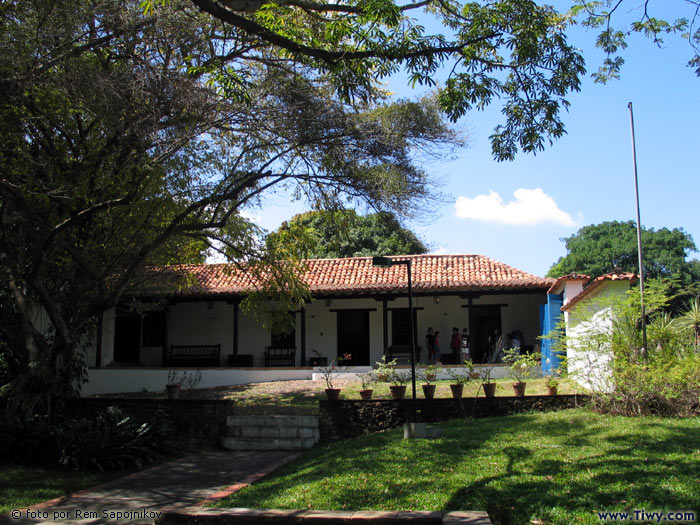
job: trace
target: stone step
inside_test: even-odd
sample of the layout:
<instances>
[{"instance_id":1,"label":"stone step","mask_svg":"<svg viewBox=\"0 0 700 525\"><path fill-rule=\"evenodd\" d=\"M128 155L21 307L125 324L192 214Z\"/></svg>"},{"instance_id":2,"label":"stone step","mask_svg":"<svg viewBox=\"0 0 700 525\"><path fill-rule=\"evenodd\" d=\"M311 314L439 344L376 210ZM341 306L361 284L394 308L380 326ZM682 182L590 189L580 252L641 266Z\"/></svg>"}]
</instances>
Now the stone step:
<instances>
[{"instance_id":1,"label":"stone step","mask_svg":"<svg viewBox=\"0 0 700 525\"><path fill-rule=\"evenodd\" d=\"M319 424L318 417L312 416L266 415L241 415L228 417L224 436L222 440L222 447L231 450L301 450L313 447L319 441Z\"/></svg>"},{"instance_id":2,"label":"stone step","mask_svg":"<svg viewBox=\"0 0 700 525\"><path fill-rule=\"evenodd\" d=\"M227 419L227 426L255 426L278 427L285 427L289 426L296 427L305 427L318 428L319 424L319 420L317 416L287 415L230 415Z\"/></svg>"},{"instance_id":3,"label":"stone step","mask_svg":"<svg viewBox=\"0 0 700 525\"><path fill-rule=\"evenodd\" d=\"M227 437L222 437L222 447L229 450L240 451L250 450L257 451L286 450L292 451L312 448L318 441L312 438L304 439L297 438L293 439L257 438Z\"/></svg>"}]
</instances>

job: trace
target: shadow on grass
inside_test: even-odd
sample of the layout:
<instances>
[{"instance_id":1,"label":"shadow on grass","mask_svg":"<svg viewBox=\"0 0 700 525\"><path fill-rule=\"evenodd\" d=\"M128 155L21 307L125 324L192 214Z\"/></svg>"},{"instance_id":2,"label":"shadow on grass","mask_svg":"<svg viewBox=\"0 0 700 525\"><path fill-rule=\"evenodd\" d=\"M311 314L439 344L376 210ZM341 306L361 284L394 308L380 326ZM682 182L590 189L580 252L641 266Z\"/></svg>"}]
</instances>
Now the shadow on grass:
<instances>
[{"instance_id":1,"label":"shadow on grass","mask_svg":"<svg viewBox=\"0 0 700 525\"><path fill-rule=\"evenodd\" d=\"M675 425L672 430L661 422L642 425L657 432L607 433L607 429L600 423L575 436L562 439L561 458L541 457L534 442L525 451L520 447L507 447L502 450L508 459L506 469L495 475L480 477L455 491L445 506L445 510L474 508L487 510L494 523L503 525L534 523L600 523L595 510L668 510L683 509L700 511L698 464L700 457L700 428L696 425ZM565 437L567 424L551 421L542 426L542 436ZM563 453L572 449L579 449L579 454Z\"/></svg>"},{"instance_id":2,"label":"shadow on grass","mask_svg":"<svg viewBox=\"0 0 700 525\"><path fill-rule=\"evenodd\" d=\"M403 441L399 429L372 435L340 441L311 450L270 477L240 492L220 506L373 510L486 510L496 524L561 523L599 523L595 510L672 509L696 510L698 506L698 461L700 457L700 428L694 420L632 421L609 418L581 410L545 414L527 414L495 418L441 423L444 435L436 440Z\"/></svg>"}]
</instances>

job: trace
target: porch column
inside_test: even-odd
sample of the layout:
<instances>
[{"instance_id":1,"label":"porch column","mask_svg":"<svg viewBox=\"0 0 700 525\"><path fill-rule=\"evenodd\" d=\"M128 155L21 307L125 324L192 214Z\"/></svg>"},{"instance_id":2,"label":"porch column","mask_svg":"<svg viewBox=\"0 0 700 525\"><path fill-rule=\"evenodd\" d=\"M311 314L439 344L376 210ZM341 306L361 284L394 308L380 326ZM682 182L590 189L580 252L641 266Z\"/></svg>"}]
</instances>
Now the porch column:
<instances>
[{"instance_id":1,"label":"porch column","mask_svg":"<svg viewBox=\"0 0 700 525\"><path fill-rule=\"evenodd\" d=\"M388 302L385 298L382 302L382 320L383 342L383 354L386 355L388 351Z\"/></svg>"},{"instance_id":2,"label":"porch column","mask_svg":"<svg viewBox=\"0 0 700 525\"><path fill-rule=\"evenodd\" d=\"M233 302L233 356L238 356L239 346L239 302Z\"/></svg>"},{"instance_id":3,"label":"porch column","mask_svg":"<svg viewBox=\"0 0 700 525\"><path fill-rule=\"evenodd\" d=\"M470 340L472 338L473 322L473 300L471 296L468 299L468 328L470 336ZM470 341L470 353L471 351L471 346L472 348L474 342Z\"/></svg>"},{"instance_id":4,"label":"porch column","mask_svg":"<svg viewBox=\"0 0 700 525\"><path fill-rule=\"evenodd\" d=\"M300 343L301 347L300 352L300 366L305 366L306 360L306 312L305 307L302 307L300 313Z\"/></svg>"},{"instance_id":5,"label":"porch column","mask_svg":"<svg viewBox=\"0 0 700 525\"><path fill-rule=\"evenodd\" d=\"M96 352L96 356L95 367L100 369L102 361L102 348L103 326L103 321L104 311L98 315L97 324Z\"/></svg>"}]
</instances>

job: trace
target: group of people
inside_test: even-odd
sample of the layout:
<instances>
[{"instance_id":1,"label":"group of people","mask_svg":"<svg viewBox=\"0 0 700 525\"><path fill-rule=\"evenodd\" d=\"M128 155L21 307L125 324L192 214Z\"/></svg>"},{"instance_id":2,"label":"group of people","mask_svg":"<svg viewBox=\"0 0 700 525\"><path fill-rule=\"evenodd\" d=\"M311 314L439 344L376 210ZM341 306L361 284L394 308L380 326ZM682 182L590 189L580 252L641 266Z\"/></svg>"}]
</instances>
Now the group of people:
<instances>
[{"instance_id":1,"label":"group of people","mask_svg":"<svg viewBox=\"0 0 700 525\"><path fill-rule=\"evenodd\" d=\"M458 364L471 359L470 354L470 340L467 328L464 328L461 335L458 328L454 326L450 342L450 349L452 354L456 359ZM442 364L442 354L440 348L440 331L433 331L433 327L429 327L425 339L427 351L428 362L431 364Z\"/></svg>"}]
</instances>

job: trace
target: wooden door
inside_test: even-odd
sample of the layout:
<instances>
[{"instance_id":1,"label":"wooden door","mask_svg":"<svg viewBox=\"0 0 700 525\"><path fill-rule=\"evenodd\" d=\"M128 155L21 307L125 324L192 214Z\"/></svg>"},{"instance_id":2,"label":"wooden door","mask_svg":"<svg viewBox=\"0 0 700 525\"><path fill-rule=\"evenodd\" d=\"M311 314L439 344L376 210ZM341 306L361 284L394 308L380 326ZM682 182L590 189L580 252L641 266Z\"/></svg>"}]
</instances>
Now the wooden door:
<instances>
[{"instance_id":1,"label":"wooden door","mask_svg":"<svg viewBox=\"0 0 700 525\"><path fill-rule=\"evenodd\" d=\"M337 317L338 355L351 354L350 364L356 366L366 366L370 364L370 343L369 314L369 310L337 310Z\"/></svg>"}]
</instances>

